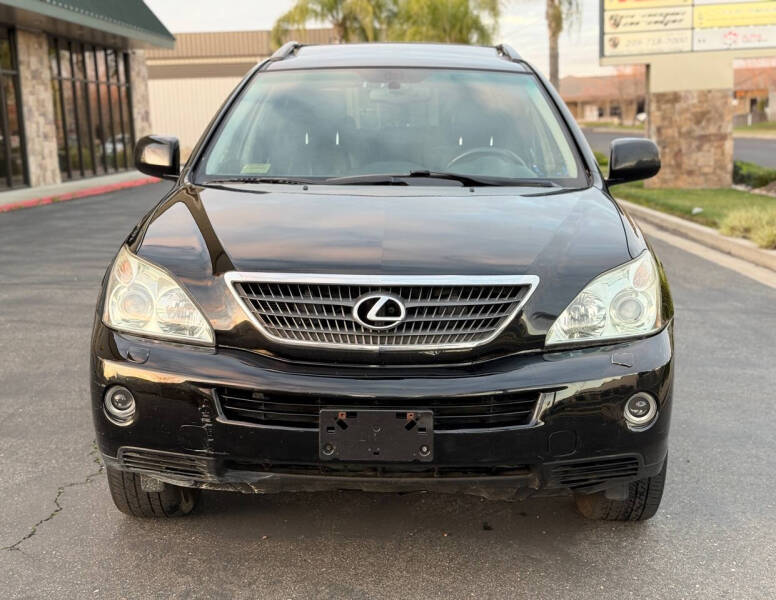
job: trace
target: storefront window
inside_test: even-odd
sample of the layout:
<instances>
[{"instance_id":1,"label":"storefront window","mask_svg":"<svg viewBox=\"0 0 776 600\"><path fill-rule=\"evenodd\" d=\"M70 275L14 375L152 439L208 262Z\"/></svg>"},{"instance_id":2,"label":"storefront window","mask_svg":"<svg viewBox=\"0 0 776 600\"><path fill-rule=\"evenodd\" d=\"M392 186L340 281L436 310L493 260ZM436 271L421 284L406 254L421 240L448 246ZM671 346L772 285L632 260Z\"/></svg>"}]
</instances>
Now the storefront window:
<instances>
[{"instance_id":1,"label":"storefront window","mask_svg":"<svg viewBox=\"0 0 776 600\"><path fill-rule=\"evenodd\" d=\"M4 29L0 29L0 188L10 188L25 185L27 181L26 170L26 155L21 116L21 105L19 80L15 46L12 32Z\"/></svg>"},{"instance_id":2,"label":"storefront window","mask_svg":"<svg viewBox=\"0 0 776 600\"><path fill-rule=\"evenodd\" d=\"M124 52L57 38L51 38L49 48L57 129L57 137L62 177L68 179L115 172L129 168L133 145L131 112L127 101L131 96L126 76L128 55Z\"/></svg>"}]
</instances>

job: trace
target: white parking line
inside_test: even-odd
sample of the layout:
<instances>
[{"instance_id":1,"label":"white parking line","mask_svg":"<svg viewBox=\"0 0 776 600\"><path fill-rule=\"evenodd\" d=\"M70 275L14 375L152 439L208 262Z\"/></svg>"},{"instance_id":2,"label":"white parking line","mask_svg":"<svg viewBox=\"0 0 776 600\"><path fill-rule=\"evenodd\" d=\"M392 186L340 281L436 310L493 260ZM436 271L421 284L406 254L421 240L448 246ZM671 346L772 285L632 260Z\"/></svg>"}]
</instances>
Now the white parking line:
<instances>
[{"instance_id":1,"label":"white parking line","mask_svg":"<svg viewBox=\"0 0 776 600\"><path fill-rule=\"evenodd\" d=\"M639 220L639 226L646 235L666 242L692 254L734 271L753 280L770 287L776 289L776 272L750 263L718 251L668 232Z\"/></svg>"}]
</instances>

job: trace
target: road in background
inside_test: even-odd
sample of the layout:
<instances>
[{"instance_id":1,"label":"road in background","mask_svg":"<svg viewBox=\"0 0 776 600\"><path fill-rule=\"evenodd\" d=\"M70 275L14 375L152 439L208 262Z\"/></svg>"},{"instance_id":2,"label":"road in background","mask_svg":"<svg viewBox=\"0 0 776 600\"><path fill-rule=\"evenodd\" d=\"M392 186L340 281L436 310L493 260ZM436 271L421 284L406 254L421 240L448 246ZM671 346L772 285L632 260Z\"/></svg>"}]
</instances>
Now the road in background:
<instances>
[{"instance_id":1,"label":"road in background","mask_svg":"<svg viewBox=\"0 0 776 600\"><path fill-rule=\"evenodd\" d=\"M89 333L102 274L132 224L163 194L165 183L91 198L0 215L0 545L0 595L4 598L368 598L651 598L776 598L776 499L773 469L776 453L773 350L776 345L776 291L655 239L654 244L669 272L676 306L676 383L667 487L662 507L653 520L642 524L587 521L576 513L569 497L512 503L432 494L374 494L351 492L259 496L204 492L202 506L188 518L166 521L132 519L114 509L93 445L88 372Z\"/></svg>"},{"instance_id":2,"label":"road in background","mask_svg":"<svg viewBox=\"0 0 776 600\"><path fill-rule=\"evenodd\" d=\"M776 138L749 138L735 137L734 142L734 159L754 163L767 167L776 168ZM593 150L601 152L608 156L610 142L614 139L624 137L643 137L644 133L638 130L632 131L625 130L620 132L608 130L604 131L584 127L583 132Z\"/></svg>"}]
</instances>

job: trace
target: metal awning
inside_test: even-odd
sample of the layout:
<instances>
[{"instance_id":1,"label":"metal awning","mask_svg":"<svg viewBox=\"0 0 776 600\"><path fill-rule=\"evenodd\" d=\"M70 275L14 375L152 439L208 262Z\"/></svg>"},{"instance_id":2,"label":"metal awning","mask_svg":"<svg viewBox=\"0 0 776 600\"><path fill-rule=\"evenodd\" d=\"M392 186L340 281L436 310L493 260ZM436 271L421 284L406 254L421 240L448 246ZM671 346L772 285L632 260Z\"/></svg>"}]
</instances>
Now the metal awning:
<instances>
[{"instance_id":1,"label":"metal awning","mask_svg":"<svg viewBox=\"0 0 776 600\"><path fill-rule=\"evenodd\" d=\"M173 48L176 39L142 0L0 0L0 20L27 28L41 30L54 34L111 46L144 48L157 47Z\"/></svg>"}]
</instances>

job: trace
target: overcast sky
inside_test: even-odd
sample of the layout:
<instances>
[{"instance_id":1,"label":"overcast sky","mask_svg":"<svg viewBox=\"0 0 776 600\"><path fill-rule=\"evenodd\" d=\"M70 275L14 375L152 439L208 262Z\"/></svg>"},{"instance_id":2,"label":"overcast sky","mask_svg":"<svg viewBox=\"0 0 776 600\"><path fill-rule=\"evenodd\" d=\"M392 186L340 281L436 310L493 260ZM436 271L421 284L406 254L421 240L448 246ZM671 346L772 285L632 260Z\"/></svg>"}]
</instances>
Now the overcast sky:
<instances>
[{"instance_id":1,"label":"overcast sky","mask_svg":"<svg viewBox=\"0 0 776 600\"><path fill-rule=\"evenodd\" d=\"M229 31L255 29L270 29L276 19L293 4L292 0L188 0L144 0L171 32ZM497 40L508 42L539 69L547 73L548 57L546 26L544 15L546 0L506 0ZM583 8L582 19L561 35L560 66L561 76L572 74L594 74L602 71L598 65L598 12L599 0L580 0Z\"/></svg>"}]
</instances>

